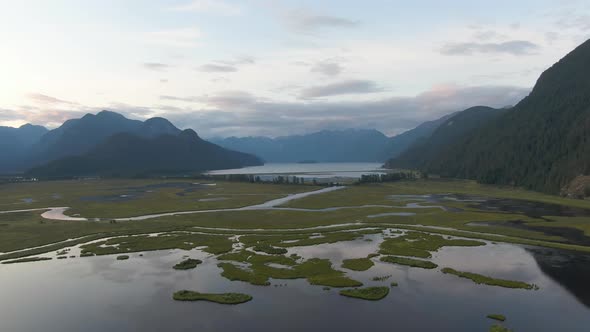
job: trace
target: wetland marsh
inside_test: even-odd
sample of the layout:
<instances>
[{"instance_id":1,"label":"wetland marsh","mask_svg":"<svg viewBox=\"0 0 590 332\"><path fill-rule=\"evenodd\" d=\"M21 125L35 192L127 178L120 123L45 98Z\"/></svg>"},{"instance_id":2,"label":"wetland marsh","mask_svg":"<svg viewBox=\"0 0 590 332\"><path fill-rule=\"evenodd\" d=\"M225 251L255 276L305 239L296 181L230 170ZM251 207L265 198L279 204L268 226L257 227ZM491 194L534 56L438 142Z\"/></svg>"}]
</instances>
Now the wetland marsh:
<instances>
[{"instance_id":1,"label":"wetland marsh","mask_svg":"<svg viewBox=\"0 0 590 332\"><path fill-rule=\"evenodd\" d=\"M384 328L394 320L401 330L487 331L492 325L487 315L502 312L502 326L517 331L582 331L590 322L590 289L585 281L589 276L590 248L568 237L543 230L563 227L590 236L586 213L590 203L504 188L482 186L466 181L411 181L388 184L331 187L223 182L204 182L168 179L164 180L88 180L4 185L0 187L0 263L0 273L0 282L9 286L0 300L7 309L0 313L0 330L14 331L47 330L125 331L131 329L153 331L165 328L209 330L236 329L252 331ZM42 215L51 206L69 207L63 214L74 219L56 220ZM504 209L489 209L484 202L501 199ZM505 222L518 222L533 226L525 229L505 226ZM522 208L524 199L526 206L540 207L537 214ZM550 319L555 309L563 313L560 320ZM293 319L293 313L306 316L306 320ZM18 295L35 293L35 299ZM562 208L544 208L545 204ZM27 306L27 313L17 310Z\"/></svg>"}]
</instances>

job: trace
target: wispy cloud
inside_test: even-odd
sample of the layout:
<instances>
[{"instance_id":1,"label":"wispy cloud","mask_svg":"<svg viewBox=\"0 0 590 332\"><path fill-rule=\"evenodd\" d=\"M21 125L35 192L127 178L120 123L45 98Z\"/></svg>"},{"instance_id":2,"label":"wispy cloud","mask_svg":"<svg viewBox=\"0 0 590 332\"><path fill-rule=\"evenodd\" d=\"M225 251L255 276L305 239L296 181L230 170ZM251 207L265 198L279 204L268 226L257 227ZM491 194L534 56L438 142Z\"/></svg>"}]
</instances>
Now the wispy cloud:
<instances>
[{"instance_id":1,"label":"wispy cloud","mask_svg":"<svg viewBox=\"0 0 590 332\"><path fill-rule=\"evenodd\" d=\"M219 109L223 109L235 111L235 110L247 108L259 100L253 95L247 92L243 91L229 90L231 91L222 91L212 95L194 96L182 97L166 95L159 96L161 100L178 101L190 103L199 103L207 105L207 107L213 107Z\"/></svg>"},{"instance_id":2,"label":"wispy cloud","mask_svg":"<svg viewBox=\"0 0 590 332\"><path fill-rule=\"evenodd\" d=\"M197 68L197 70L202 72L217 73L227 73L239 71L238 70L240 66L254 64L255 62L255 58L250 56L240 56L230 60L223 60L215 61L212 63L202 65Z\"/></svg>"},{"instance_id":3,"label":"wispy cloud","mask_svg":"<svg viewBox=\"0 0 590 332\"><path fill-rule=\"evenodd\" d=\"M202 72L216 73L223 72L225 73L230 72L236 72L238 69L235 67L230 65L218 64L207 64L200 66L196 69Z\"/></svg>"},{"instance_id":4,"label":"wispy cloud","mask_svg":"<svg viewBox=\"0 0 590 332\"><path fill-rule=\"evenodd\" d=\"M77 103L69 101L50 96L38 93L30 93L26 95L26 98L32 102L39 105L52 105L61 104L74 105Z\"/></svg>"},{"instance_id":5,"label":"wispy cloud","mask_svg":"<svg viewBox=\"0 0 590 332\"><path fill-rule=\"evenodd\" d=\"M175 11L194 12L207 12L214 13L231 16L238 15L242 13L242 8L237 5L236 4L221 0L194 0L184 4L172 7L170 9Z\"/></svg>"},{"instance_id":6,"label":"wispy cloud","mask_svg":"<svg viewBox=\"0 0 590 332\"><path fill-rule=\"evenodd\" d=\"M202 97L200 100L210 106L217 107L215 108L228 110L233 109L242 109L250 107L260 100L249 92L242 91L236 90L232 90L228 91L223 91L215 94Z\"/></svg>"},{"instance_id":7,"label":"wispy cloud","mask_svg":"<svg viewBox=\"0 0 590 332\"><path fill-rule=\"evenodd\" d=\"M149 62L142 64L144 68L151 70L158 71L162 71L167 69L171 66L163 63Z\"/></svg>"},{"instance_id":8,"label":"wispy cloud","mask_svg":"<svg viewBox=\"0 0 590 332\"><path fill-rule=\"evenodd\" d=\"M285 13L284 17L288 26L296 31L305 32L309 32L326 28L353 28L359 26L361 22L347 18L335 16L318 14L308 10L302 9L298 9L296 10L291 10Z\"/></svg>"},{"instance_id":9,"label":"wispy cloud","mask_svg":"<svg viewBox=\"0 0 590 332\"><path fill-rule=\"evenodd\" d=\"M217 62L230 65L236 65L234 66L243 65L254 64L256 63L256 59L254 57L246 55L241 55L243 56L238 56L231 60L221 60Z\"/></svg>"},{"instance_id":10,"label":"wispy cloud","mask_svg":"<svg viewBox=\"0 0 590 332\"><path fill-rule=\"evenodd\" d=\"M164 46L177 47L195 47L199 45L198 41L202 35L200 29L196 27L188 27L186 28L173 29L156 31L148 33L148 41L151 43L160 45Z\"/></svg>"},{"instance_id":11,"label":"wispy cloud","mask_svg":"<svg viewBox=\"0 0 590 332\"><path fill-rule=\"evenodd\" d=\"M448 43L441 48L440 52L445 55L462 55L487 54L508 54L518 56L535 54L540 48L540 46L529 41L519 40L513 40L504 42L494 43L467 42L461 43Z\"/></svg>"},{"instance_id":12,"label":"wispy cloud","mask_svg":"<svg viewBox=\"0 0 590 332\"><path fill-rule=\"evenodd\" d=\"M326 97L330 96L354 94L364 94L384 91L375 82L368 80L347 80L325 85L315 86L303 89L300 93L300 97L305 99L310 98Z\"/></svg>"},{"instance_id":13,"label":"wispy cloud","mask_svg":"<svg viewBox=\"0 0 590 332\"><path fill-rule=\"evenodd\" d=\"M327 76L337 76L341 73L343 69L341 65L340 64L336 62L327 61L323 61L317 63L311 67L310 71L315 73L319 73L324 75Z\"/></svg>"},{"instance_id":14,"label":"wispy cloud","mask_svg":"<svg viewBox=\"0 0 590 332\"><path fill-rule=\"evenodd\" d=\"M581 13L577 13L573 12L567 12L567 14L561 15L559 17L555 22L557 26L563 29L577 29L583 31L590 31L590 14Z\"/></svg>"},{"instance_id":15,"label":"wispy cloud","mask_svg":"<svg viewBox=\"0 0 590 332\"><path fill-rule=\"evenodd\" d=\"M179 101L192 103L193 102L199 102L200 99L197 97L182 97L167 95L162 95L159 97L161 100L172 101Z\"/></svg>"}]
</instances>

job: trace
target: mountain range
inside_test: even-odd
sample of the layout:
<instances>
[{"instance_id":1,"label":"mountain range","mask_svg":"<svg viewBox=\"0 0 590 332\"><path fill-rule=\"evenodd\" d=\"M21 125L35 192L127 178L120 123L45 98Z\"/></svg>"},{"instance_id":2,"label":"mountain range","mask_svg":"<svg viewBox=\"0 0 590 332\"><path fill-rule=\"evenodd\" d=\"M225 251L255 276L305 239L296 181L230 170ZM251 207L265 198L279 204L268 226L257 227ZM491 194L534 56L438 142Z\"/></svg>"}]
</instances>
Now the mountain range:
<instances>
[{"instance_id":1,"label":"mountain range","mask_svg":"<svg viewBox=\"0 0 590 332\"><path fill-rule=\"evenodd\" d=\"M95 174L108 175L129 175L151 171L165 172L230 168L257 165L267 162L381 162L402 152L417 140L427 138L447 116L438 120L427 122L398 136L388 137L379 131L362 129L327 130L305 135L286 136L277 138L253 137L213 139L211 143L201 139L195 132L180 130L164 118L158 117L143 121L127 119L123 115L109 111L103 111L96 114L87 114L81 118L68 120L59 127L51 131L39 126L25 125L20 128L0 127L0 137L4 138L0 147L0 173L20 173L28 170L28 175L52 177Z\"/></svg>"},{"instance_id":2,"label":"mountain range","mask_svg":"<svg viewBox=\"0 0 590 332\"><path fill-rule=\"evenodd\" d=\"M16 172L20 169L23 159L27 157L27 152L35 143L39 141L42 136L46 134L48 130L41 126L36 126L27 124L17 128L0 126L0 169L4 172Z\"/></svg>"},{"instance_id":3,"label":"mountain range","mask_svg":"<svg viewBox=\"0 0 590 332\"><path fill-rule=\"evenodd\" d=\"M550 193L557 193L575 179L590 173L590 41L586 41L540 75L531 93L511 109L498 112L483 108L467 110L459 113L447 121L465 120L466 128L457 134L440 142L444 124L428 139L421 144L414 145L399 156L388 161L386 165L390 167L416 168L426 172L446 177L475 179L481 182L517 186Z\"/></svg>"},{"instance_id":4,"label":"mountain range","mask_svg":"<svg viewBox=\"0 0 590 332\"><path fill-rule=\"evenodd\" d=\"M103 111L95 115L93 114L87 114L81 118L68 120L60 127L48 132L36 143L31 148L27 162L30 165L36 165L68 156L79 155L87 152L98 144L103 142L109 137L118 133L128 133L147 138L152 138L163 134L178 135L181 130L172 125L168 120L161 118L152 118L145 121L131 120L118 113L107 111Z\"/></svg>"},{"instance_id":5,"label":"mountain range","mask_svg":"<svg viewBox=\"0 0 590 332\"><path fill-rule=\"evenodd\" d=\"M450 114L440 119L424 123L399 135L388 137L381 132L373 129L360 129L326 130L304 135L283 136L275 138L263 137L243 137L211 138L212 142L229 149L254 154L268 162L285 163L306 161L327 162L383 162L390 158L398 155L418 140L427 138Z\"/></svg>"},{"instance_id":6,"label":"mountain range","mask_svg":"<svg viewBox=\"0 0 590 332\"><path fill-rule=\"evenodd\" d=\"M5 173L26 171L30 176L47 177L56 177L90 175L112 175L127 176L160 172L184 172L234 168L263 164L259 157L225 149L202 139L192 130L180 130L164 118L152 118L145 121L131 120L118 113L105 111L95 114L88 114L79 119L68 120L60 127L50 131L42 127L28 125L18 128L0 128L2 140L0 163L0 171Z\"/></svg>"},{"instance_id":7,"label":"mountain range","mask_svg":"<svg viewBox=\"0 0 590 332\"><path fill-rule=\"evenodd\" d=\"M261 137L231 137L223 139L212 139L212 142L229 149L256 154L268 162L280 162L284 163L311 160L321 162L381 162L386 160L384 150L389 140L384 134L376 130L354 129L344 130L326 130L305 135L284 136L275 138Z\"/></svg>"},{"instance_id":8,"label":"mountain range","mask_svg":"<svg viewBox=\"0 0 590 332\"><path fill-rule=\"evenodd\" d=\"M195 131L188 129L175 134L166 133L158 135L149 135L143 136L127 132L118 133L111 136L101 143L80 155L60 158L38 167L31 169L28 173L33 176L51 177L92 175L113 176L134 176L146 174L173 174L183 172L191 172L220 169L240 168L246 166L254 166L262 164L261 160L255 156L225 149L199 138Z\"/></svg>"}]
</instances>

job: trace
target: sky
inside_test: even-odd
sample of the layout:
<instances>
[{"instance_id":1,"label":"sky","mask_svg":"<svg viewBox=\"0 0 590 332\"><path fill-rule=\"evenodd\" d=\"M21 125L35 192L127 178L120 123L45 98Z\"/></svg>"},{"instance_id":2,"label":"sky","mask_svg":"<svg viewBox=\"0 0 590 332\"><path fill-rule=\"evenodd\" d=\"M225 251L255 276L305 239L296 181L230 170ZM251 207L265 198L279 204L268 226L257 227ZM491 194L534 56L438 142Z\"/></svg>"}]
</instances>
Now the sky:
<instances>
[{"instance_id":1,"label":"sky","mask_svg":"<svg viewBox=\"0 0 590 332\"><path fill-rule=\"evenodd\" d=\"M349 0L295 1L279 0L0 0L0 125L13 126L32 123L54 128L66 120L105 109L121 113L132 119L145 119L156 116L166 117L181 129L192 128L204 137L249 136L278 136L309 133L324 129L364 128L377 129L388 135L396 135L423 122L476 105L503 107L513 105L528 94L543 71L590 37L590 1L564 0L449 0L445 1Z\"/></svg>"}]
</instances>

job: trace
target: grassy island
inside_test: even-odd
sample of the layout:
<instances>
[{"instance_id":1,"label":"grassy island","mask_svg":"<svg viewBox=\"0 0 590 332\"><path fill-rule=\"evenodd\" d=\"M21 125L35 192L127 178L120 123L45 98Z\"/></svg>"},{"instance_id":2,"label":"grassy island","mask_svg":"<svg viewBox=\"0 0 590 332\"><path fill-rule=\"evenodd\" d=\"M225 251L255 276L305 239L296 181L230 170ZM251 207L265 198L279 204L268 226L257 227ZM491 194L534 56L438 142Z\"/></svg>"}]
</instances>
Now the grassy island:
<instances>
[{"instance_id":1,"label":"grassy island","mask_svg":"<svg viewBox=\"0 0 590 332\"><path fill-rule=\"evenodd\" d=\"M202 261L198 259L191 259L189 258L173 266L174 269L179 270L186 270L193 269L197 267L197 265L202 264Z\"/></svg>"},{"instance_id":2,"label":"grassy island","mask_svg":"<svg viewBox=\"0 0 590 332\"><path fill-rule=\"evenodd\" d=\"M408 258L404 257L388 256L384 256L379 259L383 262L408 266L413 267L428 269L433 269L438 267L438 265L432 262L423 260Z\"/></svg>"},{"instance_id":3,"label":"grassy island","mask_svg":"<svg viewBox=\"0 0 590 332\"><path fill-rule=\"evenodd\" d=\"M8 261L3 261L2 264L6 264L23 263L30 262L43 261L50 260L53 258L47 257L32 257L28 258L25 258Z\"/></svg>"},{"instance_id":4,"label":"grassy island","mask_svg":"<svg viewBox=\"0 0 590 332\"><path fill-rule=\"evenodd\" d=\"M307 279L310 284L332 287L353 287L362 286L361 282L348 278L343 271L333 269L331 262L326 259L310 259L305 261L299 262L290 257L275 255L259 255L249 252L244 251L236 253L231 253L219 256L218 259L224 261L233 261L250 264L247 268L241 267L228 262L223 262L217 265L223 270L222 275L232 281L236 280L248 282L254 285L270 285L269 278L278 279ZM280 266L272 265L268 264L277 264Z\"/></svg>"},{"instance_id":5,"label":"grassy island","mask_svg":"<svg viewBox=\"0 0 590 332\"><path fill-rule=\"evenodd\" d=\"M504 315L498 314L490 314L486 317L495 320L500 321L502 322L506 320L506 317Z\"/></svg>"},{"instance_id":6,"label":"grassy island","mask_svg":"<svg viewBox=\"0 0 590 332\"><path fill-rule=\"evenodd\" d=\"M253 250L260 252L263 252L268 254L277 255L281 255L285 254L289 251L288 250L284 248L277 248L265 243L261 244L260 244L253 247Z\"/></svg>"},{"instance_id":7,"label":"grassy island","mask_svg":"<svg viewBox=\"0 0 590 332\"><path fill-rule=\"evenodd\" d=\"M366 288L348 289L340 291L340 295L361 299L374 301L383 299L388 295L389 291L389 287L368 287Z\"/></svg>"},{"instance_id":8,"label":"grassy island","mask_svg":"<svg viewBox=\"0 0 590 332\"><path fill-rule=\"evenodd\" d=\"M175 292L172 299L179 301L206 301L213 302L221 304L239 304L251 301L253 299L250 295L239 293L223 293L219 294L207 293L201 293L193 291L185 290L180 290L182 291Z\"/></svg>"},{"instance_id":9,"label":"grassy island","mask_svg":"<svg viewBox=\"0 0 590 332\"><path fill-rule=\"evenodd\" d=\"M129 258L129 256L127 255L120 255L115 258L118 260L128 260Z\"/></svg>"},{"instance_id":10,"label":"grassy island","mask_svg":"<svg viewBox=\"0 0 590 332\"><path fill-rule=\"evenodd\" d=\"M402 256L407 256L423 258L431 258L431 252L436 251L445 246L478 246L485 245L484 242L472 240L454 239L449 239L442 236L418 232L408 232L407 234L397 237L387 239L380 244L380 253L382 254Z\"/></svg>"},{"instance_id":11,"label":"grassy island","mask_svg":"<svg viewBox=\"0 0 590 332\"><path fill-rule=\"evenodd\" d=\"M451 268L443 268L441 271L446 274L450 274L455 275L459 277L469 279L478 284L483 284L493 286L498 286L508 288L516 288L530 290L534 290L539 289L537 285L525 283L526 282L508 280L502 279L498 279L474 273L458 271Z\"/></svg>"},{"instance_id":12,"label":"grassy island","mask_svg":"<svg viewBox=\"0 0 590 332\"><path fill-rule=\"evenodd\" d=\"M490 326L489 332L512 332L512 330L497 324Z\"/></svg>"},{"instance_id":13,"label":"grassy island","mask_svg":"<svg viewBox=\"0 0 590 332\"><path fill-rule=\"evenodd\" d=\"M356 271L365 271L371 268L374 264L369 258L359 258L355 259L347 259L343 260L342 267L348 269Z\"/></svg>"}]
</instances>

